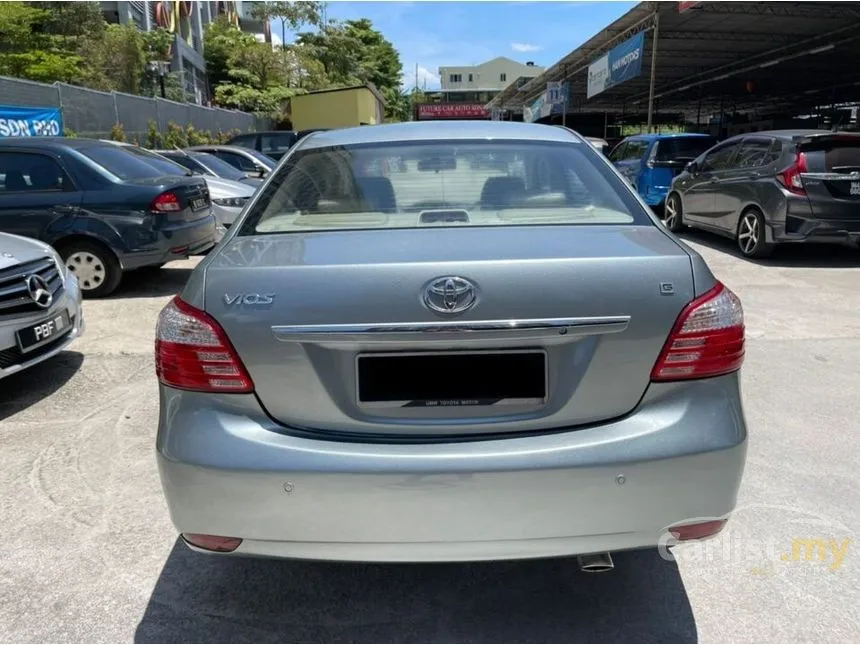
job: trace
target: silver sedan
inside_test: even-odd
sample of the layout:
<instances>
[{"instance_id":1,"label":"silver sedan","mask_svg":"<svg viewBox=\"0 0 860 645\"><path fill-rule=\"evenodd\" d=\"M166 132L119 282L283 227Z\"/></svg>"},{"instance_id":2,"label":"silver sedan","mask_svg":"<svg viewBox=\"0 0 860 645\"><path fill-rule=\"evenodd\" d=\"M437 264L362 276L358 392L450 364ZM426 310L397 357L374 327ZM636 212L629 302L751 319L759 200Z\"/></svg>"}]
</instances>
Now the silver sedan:
<instances>
[{"instance_id":1,"label":"silver sedan","mask_svg":"<svg viewBox=\"0 0 860 645\"><path fill-rule=\"evenodd\" d=\"M745 461L747 434L738 382L744 351L744 317L739 299L713 276L700 256L677 240L654 216L603 156L583 138L566 129L506 122L427 122L334 130L303 139L286 155L218 247L197 267L183 291L162 311L157 328L156 359L161 401L156 452L172 520L188 545L202 552L297 558L372 561L455 561L578 555L585 569L611 569L611 552L705 538L720 532L734 507Z\"/></svg>"}]
</instances>

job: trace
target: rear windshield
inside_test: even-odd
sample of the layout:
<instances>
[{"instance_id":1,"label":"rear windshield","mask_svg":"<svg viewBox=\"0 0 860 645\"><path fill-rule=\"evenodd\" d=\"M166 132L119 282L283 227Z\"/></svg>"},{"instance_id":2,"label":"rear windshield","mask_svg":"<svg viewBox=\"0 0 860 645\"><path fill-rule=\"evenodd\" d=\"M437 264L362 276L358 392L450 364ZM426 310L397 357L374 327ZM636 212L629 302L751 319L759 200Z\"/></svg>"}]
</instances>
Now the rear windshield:
<instances>
[{"instance_id":1,"label":"rear windshield","mask_svg":"<svg viewBox=\"0 0 860 645\"><path fill-rule=\"evenodd\" d=\"M248 148L243 148L243 151L253 157L259 161L265 166L270 169L274 168L276 161L267 155L263 154L256 150Z\"/></svg>"},{"instance_id":2,"label":"rear windshield","mask_svg":"<svg viewBox=\"0 0 860 645\"><path fill-rule=\"evenodd\" d=\"M454 141L407 142L298 150L281 166L243 222L240 235L301 231L343 229L402 228L433 226L492 226L542 224L647 224L651 221L631 193L589 144L509 141Z\"/></svg>"},{"instance_id":3,"label":"rear windshield","mask_svg":"<svg viewBox=\"0 0 860 645\"><path fill-rule=\"evenodd\" d=\"M694 159L717 143L716 139L709 137L680 137L676 138L664 139L658 142L655 160L660 161L672 161L681 160L690 161Z\"/></svg>"},{"instance_id":4,"label":"rear windshield","mask_svg":"<svg viewBox=\"0 0 860 645\"><path fill-rule=\"evenodd\" d=\"M203 165L218 177L235 180L242 180L247 176L243 172L226 162L216 156L209 153L196 152L189 153L193 160Z\"/></svg>"},{"instance_id":5,"label":"rear windshield","mask_svg":"<svg viewBox=\"0 0 860 645\"><path fill-rule=\"evenodd\" d=\"M103 146L93 146L80 149L79 152L115 176L121 179L132 179L161 177L167 175L187 175L187 169L167 159L131 146L120 146L107 144Z\"/></svg>"},{"instance_id":6,"label":"rear windshield","mask_svg":"<svg viewBox=\"0 0 860 645\"><path fill-rule=\"evenodd\" d=\"M825 163L827 172L846 173L860 172L860 137L858 137L858 141L854 142L847 141L843 142L836 142L831 146L827 147L825 154Z\"/></svg>"}]
</instances>

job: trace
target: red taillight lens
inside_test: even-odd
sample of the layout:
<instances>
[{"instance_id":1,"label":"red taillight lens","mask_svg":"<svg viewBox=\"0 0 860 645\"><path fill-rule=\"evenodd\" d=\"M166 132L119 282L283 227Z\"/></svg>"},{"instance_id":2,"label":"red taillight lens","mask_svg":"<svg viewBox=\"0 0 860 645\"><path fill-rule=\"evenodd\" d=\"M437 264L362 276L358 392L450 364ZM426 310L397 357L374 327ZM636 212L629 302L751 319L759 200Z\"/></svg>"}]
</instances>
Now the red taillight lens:
<instances>
[{"instance_id":1,"label":"red taillight lens","mask_svg":"<svg viewBox=\"0 0 860 645\"><path fill-rule=\"evenodd\" d=\"M742 305L736 295L719 282L713 288L687 305L681 313L652 371L651 381L672 381L710 377L737 371L743 362L745 334Z\"/></svg>"},{"instance_id":2,"label":"red taillight lens","mask_svg":"<svg viewBox=\"0 0 860 645\"><path fill-rule=\"evenodd\" d=\"M177 295L160 313L156 334L156 372L161 383L176 388L201 392L246 393L253 391L254 387L252 380L222 328L212 317L184 302Z\"/></svg>"},{"instance_id":3,"label":"red taillight lens","mask_svg":"<svg viewBox=\"0 0 860 645\"><path fill-rule=\"evenodd\" d=\"M800 195L805 195L806 191L802 179L802 173L807 172L807 162L805 153L800 152L797 156L795 162L788 168L777 175L777 179L782 183L785 188L791 192Z\"/></svg>"},{"instance_id":4,"label":"red taillight lens","mask_svg":"<svg viewBox=\"0 0 860 645\"><path fill-rule=\"evenodd\" d=\"M172 192L166 192L157 196L151 203L151 210L158 212L177 212L181 210L180 200L176 194Z\"/></svg>"}]
</instances>

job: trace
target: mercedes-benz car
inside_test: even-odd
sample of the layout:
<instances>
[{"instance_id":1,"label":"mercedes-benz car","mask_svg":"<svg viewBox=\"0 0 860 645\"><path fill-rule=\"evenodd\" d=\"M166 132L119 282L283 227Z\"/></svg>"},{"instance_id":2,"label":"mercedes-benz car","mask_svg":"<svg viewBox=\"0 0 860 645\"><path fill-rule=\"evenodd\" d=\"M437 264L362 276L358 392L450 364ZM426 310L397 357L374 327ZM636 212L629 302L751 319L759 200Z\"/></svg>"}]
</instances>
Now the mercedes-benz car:
<instances>
[{"instance_id":1,"label":"mercedes-benz car","mask_svg":"<svg viewBox=\"0 0 860 645\"><path fill-rule=\"evenodd\" d=\"M84 327L81 292L77 276L68 269L59 254L49 245L35 240L15 235L0 233L0 379L45 361L68 347L72 341L83 333Z\"/></svg>"},{"instance_id":2,"label":"mercedes-benz car","mask_svg":"<svg viewBox=\"0 0 860 645\"><path fill-rule=\"evenodd\" d=\"M393 124L316 133L292 147L217 248L198 265L184 288L160 313L156 334L156 369L161 388L156 460L172 520L188 546L210 553L359 561L457 561L577 555L586 570L611 569L611 552L710 537L723 528L735 505L745 461L747 434L740 391L745 331L740 299L712 275L702 258L670 233L604 156L572 130L534 124L464 121ZM493 165L472 162L491 156Z\"/></svg>"}]
</instances>

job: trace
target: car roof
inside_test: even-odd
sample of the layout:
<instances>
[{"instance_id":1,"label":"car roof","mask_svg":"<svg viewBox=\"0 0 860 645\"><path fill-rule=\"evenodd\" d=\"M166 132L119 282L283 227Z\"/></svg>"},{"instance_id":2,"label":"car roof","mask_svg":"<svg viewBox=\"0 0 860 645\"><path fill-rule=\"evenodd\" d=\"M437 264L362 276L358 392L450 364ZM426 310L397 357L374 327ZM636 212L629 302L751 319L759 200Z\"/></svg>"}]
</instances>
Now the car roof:
<instances>
[{"instance_id":1,"label":"car roof","mask_svg":"<svg viewBox=\"0 0 860 645\"><path fill-rule=\"evenodd\" d=\"M49 137L11 137L0 139L0 146L5 147L25 146L33 148L42 148L48 150L83 149L97 145L107 145L113 142L87 138Z\"/></svg>"},{"instance_id":2,"label":"car roof","mask_svg":"<svg viewBox=\"0 0 860 645\"><path fill-rule=\"evenodd\" d=\"M652 133L648 134L631 135L625 138L625 140L643 140L648 141L678 138L713 138L713 136L709 134L699 133Z\"/></svg>"},{"instance_id":3,"label":"car roof","mask_svg":"<svg viewBox=\"0 0 860 645\"><path fill-rule=\"evenodd\" d=\"M487 139L571 142L583 142L582 138L565 129L546 125L504 121L421 121L365 126L318 131L302 139L296 144L297 148L306 149L346 145L382 143L404 141L450 139Z\"/></svg>"},{"instance_id":4,"label":"car roof","mask_svg":"<svg viewBox=\"0 0 860 645\"><path fill-rule=\"evenodd\" d=\"M225 144L201 144L203 145L191 146L184 149L190 151L203 152L214 149L235 152L242 154L253 154L249 151L251 149L240 146Z\"/></svg>"},{"instance_id":5,"label":"car roof","mask_svg":"<svg viewBox=\"0 0 860 645\"><path fill-rule=\"evenodd\" d=\"M265 130L263 131L255 131L236 134L235 136L231 137L231 140L236 138L243 137L260 135L279 134L292 134L295 132L291 130Z\"/></svg>"}]
</instances>

